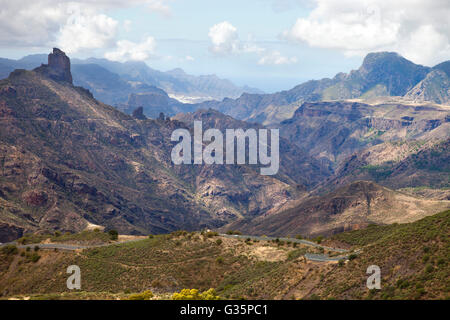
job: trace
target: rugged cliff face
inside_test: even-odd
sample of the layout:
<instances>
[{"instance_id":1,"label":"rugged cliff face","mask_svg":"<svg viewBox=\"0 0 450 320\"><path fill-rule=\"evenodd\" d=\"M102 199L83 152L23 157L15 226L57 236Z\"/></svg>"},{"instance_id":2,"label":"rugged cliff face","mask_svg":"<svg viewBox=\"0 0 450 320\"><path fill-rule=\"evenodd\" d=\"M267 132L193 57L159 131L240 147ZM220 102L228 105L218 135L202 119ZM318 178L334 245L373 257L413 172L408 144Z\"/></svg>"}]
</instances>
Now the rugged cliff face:
<instances>
[{"instance_id":1,"label":"rugged cliff face","mask_svg":"<svg viewBox=\"0 0 450 320\"><path fill-rule=\"evenodd\" d=\"M416 140L422 140L437 139L444 140L449 137L449 110L436 106L419 106L403 105L398 103L374 105L352 102L320 102L316 103L305 103L296 110L293 117L282 122L279 127L282 136L302 148L309 151L309 154L331 165L336 166L357 151L389 141Z\"/></svg>"},{"instance_id":2,"label":"rugged cliff face","mask_svg":"<svg viewBox=\"0 0 450 320\"><path fill-rule=\"evenodd\" d=\"M330 193L320 196L312 196L304 200L298 205L275 214L261 216L252 220L243 219L226 226L223 230L239 230L245 234L268 235L278 236L283 235L295 236L299 234L308 237L312 237L320 235L327 235L366 227L370 224L380 224L403 223L415 221L429 215L448 209L450 205L448 201L428 200L418 198L391 190L369 181L357 181L341 187Z\"/></svg>"},{"instance_id":3,"label":"rugged cliff face","mask_svg":"<svg viewBox=\"0 0 450 320\"><path fill-rule=\"evenodd\" d=\"M56 51L48 66L42 66L33 71L17 70L7 79L0 81L0 193L2 230L9 229L2 240L10 240L25 232L40 230L80 231L90 223L116 229L123 233L134 234L159 233L182 229L198 230L204 227L217 227L241 217L257 216L263 212L272 210L293 198L298 189L292 178L261 176L258 169L248 166L173 165L170 156L174 143L169 140L174 129L190 127L181 121L164 119L153 120L142 117L142 112L132 117L94 99L88 90L71 85L67 72L69 65L62 54ZM310 175L322 174L319 168L309 168ZM299 152L298 162L305 163Z\"/></svg>"},{"instance_id":4,"label":"rugged cliff face","mask_svg":"<svg viewBox=\"0 0 450 320\"><path fill-rule=\"evenodd\" d=\"M443 104L450 104L450 81L447 75L444 71L437 70L433 70L420 82L405 95L405 98L420 103L426 101L432 101L436 103Z\"/></svg>"}]
</instances>

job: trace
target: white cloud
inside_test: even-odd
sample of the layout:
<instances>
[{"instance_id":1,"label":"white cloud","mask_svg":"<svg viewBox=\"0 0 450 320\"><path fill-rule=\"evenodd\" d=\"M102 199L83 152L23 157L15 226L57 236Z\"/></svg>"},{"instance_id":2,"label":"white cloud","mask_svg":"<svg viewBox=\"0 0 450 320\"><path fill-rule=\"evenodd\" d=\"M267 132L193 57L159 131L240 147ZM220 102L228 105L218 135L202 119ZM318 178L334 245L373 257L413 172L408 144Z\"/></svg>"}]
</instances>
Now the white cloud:
<instances>
[{"instance_id":1,"label":"white cloud","mask_svg":"<svg viewBox=\"0 0 450 320\"><path fill-rule=\"evenodd\" d=\"M260 57L257 64L264 65L279 65L297 63L297 58L293 57L285 57L278 51L271 51L266 48L261 47L255 44L253 40L253 36L249 34L249 41L244 41L240 40L237 28L227 21L224 21L211 27L208 34L210 38L212 45L209 50L215 54L225 55L255 54Z\"/></svg>"},{"instance_id":2,"label":"white cloud","mask_svg":"<svg viewBox=\"0 0 450 320\"><path fill-rule=\"evenodd\" d=\"M111 44L117 33L118 21L115 20L103 14L94 15L74 14L60 30L57 40L57 45L64 51L68 53L74 53L82 49L89 49L102 48Z\"/></svg>"},{"instance_id":3,"label":"white cloud","mask_svg":"<svg viewBox=\"0 0 450 320\"><path fill-rule=\"evenodd\" d=\"M126 31L129 25L125 20L124 25L117 25L117 21L106 14L112 9L140 6L166 16L170 16L170 8L169 3L173 0L130 0L126 1L118 0L36 0L32 1L26 0L0 0L0 46L13 47L38 47L61 46L72 52L84 49L93 49L113 43L118 31L118 27L123 26Z\"/></svg>"},{"instance_id":4,"label":"white cloud","mask_svg":"<svg viewBox=\"0 0 450 320\"><path fill-rule=\"evenodd\" d=\"M185 57L185 60L188 61L195 61L195 58L191 56L190 57L189 55Z\"/></svg>"},{"instance_id":5,"label":"white cloud","mask_svg":"<svg viewBox=\"0 0 450 320\"><path fill-rule=\"evenodd\" d=\"M105 53L105 58L115 61L131 61L129 60L138 61L145 61L154 56L156 47L156 40L152 37L147 37L143 42L137 43L131 41L125 40L121 40L117 42L115 50Z\"/></svg>"},{"instance_id":6,"label":"white cloud","mask_svg":"<svg viewBox=\"0 0 450 320\"><path fill-rule=\"evenodd\" d=\"M432 64L450 58L450 26L449 22L450 10L450 3L446 0L425 1L413 0L368 0L358 1L344 0L340 1L328 0L315 0L315 6L311 13L305 18L299 18L291 28L283 33L284 37L292 40L304 42L314 47L338 49L349 55L364 55L372 51L396 51L417 63Z\"/></svg>"},{"instance_id":7,"label":"white cloud","mask_svg":"<svg viewBox=\"0 0 450 320\"><path fill-rule=\"evenodd\" d=\"M258 64L263 65L280 65L297 63L298 61L296 57L291 57L291 58L280 55L282 54L278 51L273 51L266 54L259 59Z\"/></svg>"},{"instance_id":8,"label":"white cloud","mask_svg":"<svg viewBox=\"0 0 450 320\"><path fill-rule=\"evenodd\" d=\"M210 29L208 35L213 45L210 47L211 51L217 54L228 54L239 53L241 50L241 43L238 36L237 29L230 23L226 21L214 25Z\"/></svg>"},{"instance_id":9,"label":"white cloud","mask_svg":"<svg viewBox=\"0 0 450 320\"><path fill-rule=\"evenodd\" d=\"M167 4L168 0L148 0L148 6L151 10L159 13L167 17L171 17L172 15L171 9L170 8Z\"/></svg>"}]
</instances>

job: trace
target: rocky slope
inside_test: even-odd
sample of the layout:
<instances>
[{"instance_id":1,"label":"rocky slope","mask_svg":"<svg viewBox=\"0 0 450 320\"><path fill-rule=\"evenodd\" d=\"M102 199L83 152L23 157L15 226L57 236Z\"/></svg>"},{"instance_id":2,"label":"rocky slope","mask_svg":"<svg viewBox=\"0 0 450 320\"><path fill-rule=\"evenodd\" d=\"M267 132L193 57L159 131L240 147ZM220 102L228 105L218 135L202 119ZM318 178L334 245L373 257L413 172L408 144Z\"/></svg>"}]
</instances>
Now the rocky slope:
<instances>
[{"instance_id":1,"label":"rocky slope","mask_svg":"<svg viewBox=\"0 0 450 320\"><path fill-rule=\"evenodd\" d=\"M403 223L415 221L427 216L450 208L450 201L428 200L414 197L410 195L394 191L368 181L358 181L339 188L332 192L319 196L311 196L307 198L298 205L294 207L275 214L266 215L250 220L243 219L228 225L223 229L238 230L244 234L276 236L288 235L293 237L299 234L304 236L311 237L319 235L327 235L366 227L370 224L382 224Z\"/></svg>"},{"instance_id":2,"label":"rocky slope","mask_svg":"<svg viewBox=\"0 0 450 320\"><path fill-rule=\"evenodd\" d=\"M73 86L67 76L70 72L64 54L57 52L60 57L33 71L16 70L6 79L0 81L0 147L0 199L1 203L0 220L2 230L11 230L2 234L1 242L13 239L25 232L45 229L52 230L73 231L82 230L90 223L116 229L123 233L159 233L179 229L199 229L203 227L217 227L239 217L258 214L271 209L289 200L291 185L274 177L261 176L254 168L243 166L173 166L169 155L174 144L170 140L172 130L187 126L179 121L164 120L136 119L94 99L91 93L85 89ZM208 197L203 196L211 186L216 191ZM223 184L223 188L215 188L217 183Z\"/></svg>"},{"instance_id":3,"label":"rocky slope","mask_svg":"<svg viewBox=\"0 0 450 320\"><path fill-rule=\"evenodd\" d=\"M432 70L429 74L405 95L405 98L414 102L418 102L431 101L441 104L450 104L450 81L447 75L444 71L436 70Z\"/></svg>"},{"instance_id":4,"label":"rocky slope","mask_svg":"<svg viewBox=\"0 0 450 320\"><path fill-rule=\"evenodd\" d=\"M332 172L329 167L325 166L319 161L312 157L304 150L282 137L280 141L280 169L277 178L287 183L292 186L296 186L296 190L303 191L312 188L325 179L330 176ZM241 128L245 130L252 128L257 130L266 128L259 124L240 121L212 109L207 110L198 110L192 113L179 113L172 119L181 121L193 128L193 121L202 121L203 125L203 130L214 128L218 129L222 132L229 128Z\"/></svg>"},{"instance_id":5,"label":"rocky slope","mask_svg":"<svg viewBox=\"0 0 450 320\"><path fill-rule=\"evenodd\" d=\"M385 186L396 189L401 188L414 188L425 187L437 189L445 189L450 187L450 138L443 141L438 140L422 141L410 141L385 143L357 152L343 161L338 167L334 175L322 183L318 190L328 190L362 179L375 181Z\"/></svg>"},{"instance_id":6,"label":"rocky slope","mask_svg":"<svg viewBox=\"0 0 450 320\"><path fill-rule=\"evenodd\" d=\"M444 140L450 137L450 109L441 107L428 105L418 106L404 105L395 103L371 105L358 102L318 102L316 103L305 103L295 111L293 117L276 126L280 128L281 136L303 148L316 158L335 166L357 151L389 141L422 140L426 141L430 139Z\"/></svg>"}]
</instances>

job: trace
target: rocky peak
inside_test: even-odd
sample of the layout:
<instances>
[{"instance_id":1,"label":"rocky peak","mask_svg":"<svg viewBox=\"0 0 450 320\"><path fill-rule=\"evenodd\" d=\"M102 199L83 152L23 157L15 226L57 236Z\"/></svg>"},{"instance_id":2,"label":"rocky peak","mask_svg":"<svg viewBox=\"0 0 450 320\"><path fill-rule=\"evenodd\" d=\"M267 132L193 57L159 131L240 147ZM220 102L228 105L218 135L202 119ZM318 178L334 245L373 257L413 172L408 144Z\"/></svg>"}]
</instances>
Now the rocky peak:
<instances>
[{"instance_id":1,"label":"rocky peak","mask_svg":"<svg viewBox=\"0 0 450 320\"><path fill-rule=\"evenodd\" d=\"M43 64L38 68L34 71L40 72L57 81L63 81L67 82L71 84L73 83L72 78L70 67L70 60L63 51L57 48L53 48L53 52L48 55L48 65Z\"/></svg>"},{"instance_id":2,"label":"rocky peak","mask_svg":"<svg viewBox=\"0 0 450 320\"><path fill-rule=\"evenodd\" d=\"M146 120L148 118L144 115L143 111L143 107L141 106L137 108L132 112L132 116L136 119L142 120Z\"/></svg>"},{"instance_id":3,"label":"rocky peak","mask_svg":"<svg viewBox=\"0 0 450 320\"><path fill-rule=\"evenodd\" d=\"M378 84L384 85L390 95L397 96L402 96L419 82L425 78L430 69L421 65L417 65L394 52L378 52L374 53L369 53L365 58L362 65L355 74L357 79L361 79L365 90L369 89Z\"/></svg>"}]
</instances>

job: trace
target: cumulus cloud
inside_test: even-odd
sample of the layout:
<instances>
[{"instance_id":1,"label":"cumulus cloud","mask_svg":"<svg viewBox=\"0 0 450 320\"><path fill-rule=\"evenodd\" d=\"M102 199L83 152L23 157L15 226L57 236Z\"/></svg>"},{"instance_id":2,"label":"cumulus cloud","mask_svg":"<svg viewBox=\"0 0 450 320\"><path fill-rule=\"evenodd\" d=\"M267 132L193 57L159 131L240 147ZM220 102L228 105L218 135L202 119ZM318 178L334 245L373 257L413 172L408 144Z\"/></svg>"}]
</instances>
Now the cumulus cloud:
<instances>
[{"instance_id":1,"label":"cumulus cloud","mask_svg":"<svg viewBox=\"0 0 450 320\"><path fill-rule=\"evenodd\" d=\"M282 54L278 51L273 51L264 55L259 59L258 64L263 65L277 65L290 64L297 63L297 60L298 61L296 57L291 57L291 58L280 55Z\"/></svg>"},{"instance_id":2,"label":"cumulus cloud","mask_svg":"<svg viewBox=\"0 0 450 320\"><path fill-rule=\"evenodd\" d=\"M315 7L307 17L298 19L292 27L283 33L283 37L296 41L305 42L311 46L316 47L338 49L349 55L364 55L372 51L396 51L408 58L418 63L431 64L450 58L450 48L449 44L450 34L449 15L450 17L450 3L445 0L427 1L411 0L370 0L358 1L344 0L340 1L328 0L315 0Z\"/></svg>"},{"instance_id":3,"label":"cumulus cloud","mask_svg":"<svg viewBox=\"0 0 450 320\"><path fill-rule=\"evenodd\" d=\"M1 2L0 19L0 46L35 47L59 46L64 50L72 53L84 49L94 49L109 45L115 42L119 27L124 27L126 31L130 24L126 22L122 25L118 25L118 21L107 15L108 11L112 9L136 6L141 5L149 10L162 14L166 16L170 15L170 8L168 4L171 0L131 0L127 1L115 0L37 0L33 1L23 0L5 1Z\"/></svg>"},{"instance_id":4,"label":"cumulus cloud","mask_svg":"<svg viewBox=\"0 0 450 320\"><path fill-rule=\"evenodd\" d=\"M237 29L232 24L226 21L216 24L210 28L208 35L211 41L212 45L210 48L211 51L217 54L226 54L239 53L241 50L241 43L238 36Z\"/></svg>"},{"instance_id":5,"label":"cumulus cloud","mask_svg":"<svg viewBox=\"0 0 450 320\"><path fill-rule=\"evenodd\" d=\"M256 45L253 40L245 41L240 40L238 33L237 28L227 21L224 21L211 27L208 34L211 41L210 51L218 55L226 55L255 54L260 57L258 63L261 65L278 65L296 63L297 59L294 57L291 58L282 56L282 54L278 51L271 51L266 48Z\"/></svg>"},{"instance_id":6,"label":"cumulus cloud","mask_svg":"<svg viewBox=\"0 0 450 320\"><path fill-rule=\"evenodd\" d=\"M115 20L103 14L86 15L82 14L78 14L72 16L62 28L56 41L59 47L68 53L73 53L86 48L91 49L102 48L111 44L117 33L118 21Z\"/></svg>"},{"instance_id":7,"label":"cumulus cloud","mask_svg":"<svg viewBox=\"0 0 450 320\"><path fill-rule=\"evenodd\" d=\"M139 43L131 42L133 41L123 40L117 41L116 48L112 51L105 53L105 58L115 61L122 61L120 62L129 61L143 61L147 60L155 54L156 44L156 40L152 37L148 37Z\"/></svg>"}]
</instances>

